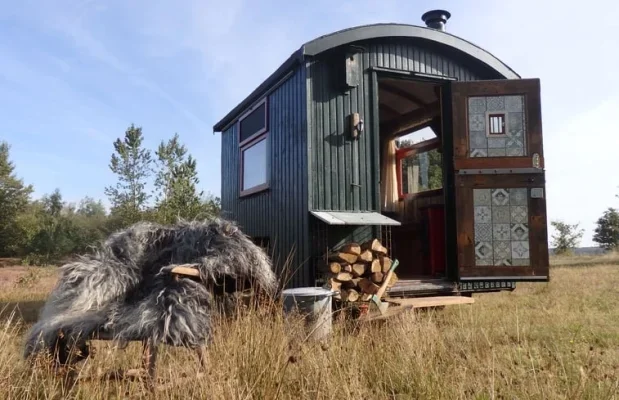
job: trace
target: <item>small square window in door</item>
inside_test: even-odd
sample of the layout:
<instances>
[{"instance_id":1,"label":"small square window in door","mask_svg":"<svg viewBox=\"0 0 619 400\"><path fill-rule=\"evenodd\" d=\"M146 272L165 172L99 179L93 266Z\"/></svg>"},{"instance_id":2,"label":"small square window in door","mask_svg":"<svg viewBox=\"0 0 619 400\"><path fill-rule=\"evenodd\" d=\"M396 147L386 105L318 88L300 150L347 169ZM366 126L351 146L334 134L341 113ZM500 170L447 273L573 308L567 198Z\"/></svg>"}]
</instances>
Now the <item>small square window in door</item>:
<instances>
[{"instance_id":1,"label":"small square window in door","mask_svg":"<svg viewBox=\"0 0 619 400\"><path fill-rule=\"evenodd\" d=\"M505 113L499 114L488 114L488 120L489 130L488 132L489 136L498 135L505 135Z\"/></svg>"}]
</instances>

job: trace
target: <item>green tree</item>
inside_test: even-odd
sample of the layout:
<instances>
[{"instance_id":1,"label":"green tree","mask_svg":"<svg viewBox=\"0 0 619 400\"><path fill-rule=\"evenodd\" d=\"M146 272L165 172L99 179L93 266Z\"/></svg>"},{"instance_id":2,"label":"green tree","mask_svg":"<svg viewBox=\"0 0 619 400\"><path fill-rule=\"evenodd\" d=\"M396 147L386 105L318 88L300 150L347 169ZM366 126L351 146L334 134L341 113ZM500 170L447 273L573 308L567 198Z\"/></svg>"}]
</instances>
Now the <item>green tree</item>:
<instances>
[{"instance_id":1,"label":"green tree","mask_svg":"<svg viewBox=\"0 0 619 400\"><path fill-rule=\"evenodd\" d=\"M167 143L161 142L156 152L158 170L155 185L157 192L157 219L164 223L173 223L179 218L187 219L204 218L211 216L219 210L216 204L212 199L205 197L204 192L197 189L199 182L197 175L197 162L188 152L186 147L180 143L179 137L177 133Z\"/></svg>"},{"instance_id":2,"label":"green tree","mask_svg":"<svg viewBox=\"0 0 619 400\"><path fill-rule=\"evenodd\" d=\"M119 138L114 142L114 148L116 153L112 154L111 161L109 167L118 177L118 181L115 186L109 186L105 188L105 192L112 204L112 212L118 223L125 226L139 221L146 209L149 196L145 190L148 179L152 172L151 165L152 161L151 152L143 147L143 137L142 128L131 125L125 132L124 141Z\"/></svg>"},{"instance_id":3,"label":"green tree","mask_svg":"<svg viewBox=\"0 0 619 400\"><path fill-rule=\"evenodd\" d=\"M15 166L10 159L10 145L3 140L0 144L0 256L13 256L18 254L20 249L18 248L20 240L20 230L17 224L20 214L24 212L28 205L33 189L31 185L25 185L22 179L17 178L15 174Z\"/></svg>"},{"instance_id":4,"label":"green tree","mask_svg":"<svg viewBox=\"0 0 619 400\"><path fill-rule=\"evenodd\" d=\"M572 254L574 249L577 247L584 233L584 229L578 229L579 224L568 224L559 220L551 221L552 227L556 230L556 234L552 236L553 241L552 244L555 249L555 253L558 255L565 255Z\"/></svg>"},{"instance_id":5,"label":"green tree","mask_svg":"<svg viewBox=\"0 0 619 400\"><path fill-rule=\"evenodd\" d=\"M615 250L619 249L619 213L616 208L609 207L597 221L597 226L594 232L593 240L606 250Z\"/></svg>"},{"instance_id":6,"label":"green tree","mask_svg":"<svg viewBox=\"0 0 619 400\"><path fill-rule=\"evenodd\" d=\"M73 227L71 219L68 217L63 199L58 188L52 194L43 196L43 198L37 202L41 205L38 209L39 229L32 239L28 249L30 254L38 256L37 259L45 264L60 261L62 257L66 256L72 253L74 248L73 233Z\"/></svg>"}]
</instances>

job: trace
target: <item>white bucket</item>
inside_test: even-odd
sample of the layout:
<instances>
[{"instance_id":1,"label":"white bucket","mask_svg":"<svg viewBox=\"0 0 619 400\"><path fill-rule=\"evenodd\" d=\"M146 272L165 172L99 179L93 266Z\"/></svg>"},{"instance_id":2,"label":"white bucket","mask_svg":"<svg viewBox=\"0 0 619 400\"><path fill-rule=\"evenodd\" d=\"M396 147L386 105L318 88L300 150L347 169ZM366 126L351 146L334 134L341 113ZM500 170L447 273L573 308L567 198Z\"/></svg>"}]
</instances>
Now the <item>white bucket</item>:
<instances>
[{"instance_id":1,"label":"white bucket","mask_svg":"<svg viewBox=\"0 0 619 400\"><path fill-rule=\"evenodd\" d=\"M302 288L287 289L282 292L283 300L284 312L289 313L297 311L305 318L306 327L311 338L315 340L324 340L330 335L332 328L332 298L338 292L320 287L300 287Z\"/></svg>"}]
</instances>

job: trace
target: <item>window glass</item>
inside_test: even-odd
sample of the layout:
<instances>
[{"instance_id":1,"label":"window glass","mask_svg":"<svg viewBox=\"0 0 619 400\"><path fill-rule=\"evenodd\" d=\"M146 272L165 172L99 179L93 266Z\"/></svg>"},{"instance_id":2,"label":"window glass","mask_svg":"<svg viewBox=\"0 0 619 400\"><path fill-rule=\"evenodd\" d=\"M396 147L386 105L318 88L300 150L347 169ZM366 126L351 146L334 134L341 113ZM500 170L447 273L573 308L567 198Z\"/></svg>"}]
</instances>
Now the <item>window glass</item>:
<instances>
[{"instance_id":1,"label":"window glass","mask_svg":"<svg viewBox=\"0 0 619 400\"><path fill-rule=\"evenodd\" d=\"M243 161L243 190L247 190L259 185L267 183L267 156L266 137L250 147L244 149L242 153Z\"/></svg>"},{"instance_id":2,"label":"window glass","mask_svg":"<svg viewBox=\"0 0 619 400\"><path fill-rule=\"evenodd\" d=\"M402 191L403 194L412 194L442 188L442 158L437 149L432 149L405 157L401 161Z\"/></svg>"},{"instance_id":3,"label":"window glass","mask_svg":"<svg viewBox=\"0 0 619 400\"><path fill-rule=\"evenodd\" d=\"M265 128L265 108L266 106L264 102L240 122L240 141L242 142L249 138L256 133L264 128Z\"/></svg>"}]
</instances>

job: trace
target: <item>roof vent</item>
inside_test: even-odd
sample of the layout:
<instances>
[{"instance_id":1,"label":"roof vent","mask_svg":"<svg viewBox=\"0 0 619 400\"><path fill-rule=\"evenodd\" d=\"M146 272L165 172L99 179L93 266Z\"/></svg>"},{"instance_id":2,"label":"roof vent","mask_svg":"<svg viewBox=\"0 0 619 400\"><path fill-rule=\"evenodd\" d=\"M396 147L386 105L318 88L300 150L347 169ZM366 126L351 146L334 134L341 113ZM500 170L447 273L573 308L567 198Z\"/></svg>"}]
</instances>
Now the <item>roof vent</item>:
<instances>
[{"instance_id":1,"label":"roof vent","mask_svg":"<svg viewBox=\"0 0 619 400\"><path fill-rule=\"evenodd\" d=\"M443 10L432 10L422 14L421 18L425 23L427 27L441 31L445 31L445 25L447 21L451 16L450 12Z\"/></svg>"}]
</instances>

